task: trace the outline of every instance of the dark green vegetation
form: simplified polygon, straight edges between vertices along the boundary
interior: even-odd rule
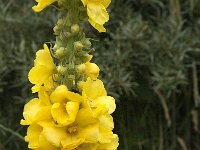
[[[117,100],[117,109],[114,114],[115,126],[115,132],[120,136],[120,150],[200,150],[200,96],[199,92],[200,64],[200,0],[113,0],[112,4],[109,9],[110,13],[110,21],[107,25],[107,33],[101,34],[92,29],[87,32],[94,38],[95,58],[95,62],[101,67],[101,77],[104,81],[109,94],[113,95]],[[25,150],[27,146],[25,142],[21,139],[25,134],[26,129],[19,125],[22,114],[24,104],[33,96],[30,90],[31,85],[27,80],[27,74],[32,65],[36,50],[42,47],[43,42],[50,41],[54,41],[54,38],[52,29],[58,16],[55,9],[47,9],[41,13],[36,14],[30,9],[35,0],[0,0],[0,150]]]

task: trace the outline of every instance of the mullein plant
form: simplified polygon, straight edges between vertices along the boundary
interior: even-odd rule
[[[24,118],[21,121],[21,125],[28,125],[27,134],[24,139],[28,144],[28,149],[47,150],[116,150],[118,146],[118,136],[112,132],[114,125],[113,119],[111,115],[116,108],[115,99],[107,94],[102,81],[98,79],[100,68],[94,63],[90,62],[93,56],[88,53],[91,52],[91,45],[90,38],[86,38],[83,28],[83,25],[88,22],[96,29],[100,32],[105,32],[104,23],[109,20],[109,16],[106,10],[111,1],[109,0],[36,0],[38,4],[32,7],[35,12],[40,12],[46,7],[55,3],[63,17],[58,20],[54,30],[56,37],[55,44],[51,43],[49,47],[45,43],[42,49],[36,52],[36,58],[34,61],[34,66],[30,71],[28,75],[29,81],[33,84],[32,91],[34,93],[38,93],[38,98],[34,98],[25,105],[23,114]]]

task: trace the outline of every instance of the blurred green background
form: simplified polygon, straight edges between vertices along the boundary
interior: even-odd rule
[[[117,101],[117,108],[114,114],[115,128],[114,132],[118,134],[120,139],[120,143],[119,150],[200,150],[200,96],[199,92],[200,70],[200,0],[113,0],[109,8],[110,20],[106,25],[107,33],[100,34],[91,28],[87,29],[88,35],[93,38],[93,46],[96,50],[93,54],[95,55],[94,60],[101,68],[101,79],[103,80],[110,95],[114,96]],[[26,127],[22,127],[19,123],[21,118],[24,104],[34,96],[31,93],[31,85],[27,80],[27,73],[32,66],[36,50],[42,47],[43,42],[51,41],[55,40],[52,29],[59,15],[54,7],[45,9],[43,12],[35,14],[30,8],[35,4],[34,0],[0,0],[0,150],[27,150],[27,145],[22,138],[26,132]]]

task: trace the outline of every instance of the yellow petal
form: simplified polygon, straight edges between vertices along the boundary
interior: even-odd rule
[[[54,146],[50,143],[48,142],[44,136],[45,135],[40,135],[40,142],[39,140],[40,144],[40,147],[37,149],[35,150],[58,150],[60,149]]]
[[[92,124],[87,126],[86,126],[82,128],[81,128],[78,130],[79,134],[80,137],[84,137],[85,138],[85,142],[88,143],[96,143],[99,139],[99,125],[97,124]]]
[[[51,112],[52,116],[54,119],[58,124],[58,125],[65,126],[70,124],[74,122],[78,111],[79,109],[79,103],[77,102],[67,102],[66,105],[59,103],[54,103],[52,107]]]
[[[101,4],[95,2],[91,2],[87,4],[87,13],[89,17],[92,20],[96,23],[102,25],[109,20],[109,16],[104,6]]]
[[[108,113],[109,109],[105,104],[103,104],[95,105],[95,99],[91,99],[89,96],[88,98],[84,90],[82,92],[83,100],[82,104],[83,108],[87,109],[94,118],[98,118],[100,116]]]
[[[41,102],[38,98],[35,98],[33,99],[27,103],[24,107],[24,110],[23,115],[25,119],[27,122],[28,123],[32,123],[34,121],[35,117],[37,114],[45,105],[42,103]]]
[[[88,109],[86,110],[90,111],[91,115],[92,114],[92,110],[91,105],[90,105],[92,101],[88,99],[88,98],[84,90],[82,92],[83,100],[82,104],[83,108]]]
[[[99,117],[100,126],[101,126],[106,129],[111,130],[113,130],[114,126],[114,124],[112,116],[107,114],[108,115],[103,115]]]
[[[76,93],[69,91],[68,90],[66,96],[67,100],[75,102],[82,102],[83,100],[82,96]]]
[[[41,86],[45,81],[46,80],[53,74],[53,70],[49,70],[47,67],[39,65],[40,66],[36,66],[31,69],[28,75],[29,81],[33,84],[37,84],[35,85]]]
[[[94,107],[94,109],[92,109],[93,115],[96,119],[97,118],[101,116],[102,115],[108,114],[108,108],[104,105],[98,105],[98,107]],[[93,106],[94,106],[94,105],[93,104]]]
[[[80,102],[82,102],[82,96],[76,93],[69,91],[68,90],[66,86],[65,85],[61,85],[57,87],[52,93],[50,97],[51,101],[51,102],[56,103],[61,103],[69,101]]]
[[[85,82],[84,81],[80,81],[77,83],[78,89],[81,93],[82,92]]]
[[[29,142],[28,147],[28,148],[33,149],[39,148],[40,145],[39,142],[40,133],[42,132],[42,127],[38,126],[40,125],[34,124],[32,125],[30,125],[27,130],[27,136],[25,136],[25,141],[28,142]]]
[[[37,5],[32,7],[32,9],[36,12],[40,12],[41,11],[46,7],[56,1],[57,0],[35,0],[39,3]]]
[[[97,143],[84,143],[80,145],[76,148],[79,150],[96,150],[98,145]]]
[[[50,97],[51,101],[51,102],[56,103],[62,103],[67,101],[66,98],[67,92],[68,90],[66,86],[65,85],[61,85],[57,87],[52,93]]]
[[[83,92],[85,92],[86,96],[91,100],[93,100],[101,96],[106,96],[107,94],[102,81],[97,79],[97,80],[94,81],[89,78],[88,78],[83,88]]]
[[[48,93],[47,95],[46,88],[43,86],[41,86],[40,89],[39,93],[38,91],[39,99],[46,105],[51,105],[50,99]]]
[[[35,93],[39,91],[41,87],[42,86],[37,84],[35,85],[31,88],[33,94],[34,93]]]
[[[39,121],[48,120],[52,119],[51,112],[51,106],[47,106],[45,107],[44,107],[39,111],[35,114],[37,115],[35,115],[30,118],[25,120],[21,120],[20,124],[23,125],[30,125],[34,123],[37,123]]]
[[[99,132],[100,132],[99,136],[100,134],[99,138],[99,142],[102,143],[110,143],[113,137],[113,132],[112,131],[105,128],[101,126],[100,125]]]
[[[115,134],[113,134],[113,136],[110,142],[109,143],[99,144],[99,147],[98,145],[97,150],[117,150],[118,144],[119,146],[118,140],[119,142],[118,136]]]
[[[56,127],[52,122],[40,122],[42,123],[38,123],[43,127],[42,135],[44,135],[44,136],[48,142],[57,147],[60,147],[61,143],[61,139],[62,140],[66,138],[66,133],[65,128]]]
[[[89,77],[94,80],[97,79],[98,75],[99,75],[99,71],[100,71],[99,67],[94,63],[87,62],[86,64],[85,62],[85,68],[86,66],[85,70],[86,76],[87,79]]]
[[[97,107],[102,106],[106,106],[108,110],[108,114],[112,114],[115,110],[116,108],[115,99],[113,97],[109,96],[103,96],[99,97],[94,100],[93,101],[93,105]]]
[[[47,120],[48,120],[52,119],[51,112],[51,106],[47,106],[45,107],[44,107],[38,112],[34,118],[34,122],[42,121]]]
[[[106,32],[106,30],[103,25],[101,25],[97,23],[90,18],[88,20],[91,25],[100,32]]]
[[[106,8],[110,5],[111,1],[112,0],[102,0],[102,5]]]
[[[83,109],[87,110],[87,111],[86,115],[87,113],[94,118],[97,118],[103,109],[101,110],[99,109],[100,107],[98,109],[98,110],[94,108],[93,104],[92,106],[92,102],[93,101],[89,100],[84,91],[82,92],[83,100],[82,105]]]
[[[56,81],[57,76],[58,75],[54,74],[51,76],[46,80],[45,79],[44,86],[46,91],[52,91],[54,88],[55,87],[57,86],[57,83],[53,81]]]
[[[67,135],[67,137],[61,141],[61,142],[63,149],[61,150],[73,150],[78,147],[78,146],[84,142],[84,139],[82,138],[77,137],[79,136],[73,135]]]
[[[51,69],[55,67],[53,60],[53,59],[49,50],[48,46],[45,44],[44,45],[44,49],[37,51],[36,56],[36,58],[34,62],[36,67],[38,65],[46,66],[46,67]]]
[[[83,108],[81,108],[78,112],[76,119],[75,123],[76,122],[79,126],[86,126],[90,124],[92,124],[98,121],[97,119],[93,117],[93,115],[90,110]]]
[[[86,4],[87,6],[88,0],[81,0],[85,8]]]
[[[32,124],[32,121],[28,120],[21,119],[20,122],[21,125],[28,125]]]

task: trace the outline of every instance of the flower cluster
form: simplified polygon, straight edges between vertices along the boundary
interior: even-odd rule
[[[79,9],[82,2],[87,6],[87,11],[89,16],[89,20],[97,27],[103,26],[103,24],[108,16],[106,11],[102,12],[109,5],[110,1],[85,0],[81,2],[81,0],[68,0],[57,0],[59,3],[61,7],[66,5],[69,7],[63,7],[71,10],[67,10],[67,17],[64,19],[59,19],[54,29],[56,37],[56,41],[54,46],[50,48],[45,44],[43,49],[37,51],[33,66],[28,75],[29,81],[34,85],[32,88],[32,92],[38,94],[38,98],[34,98],[25,105],[23,114],[24,118],[21,121],[21,125],[28,125],[27,134],[24,139],[28,144],[28,149],[45,150],[116,150],[118,146],[118,136],[112,132],[114,125],[113,119],[111,115],[116,108],[115,99],[107,94],[102,81],[98,79],[100,69],[96,64],[91,62],[92,57],[89,53],[91,49],[91,43],[89,39],[85,37],[83,30],[79,25],[80,24],[79,16],[81,12],[74,11],[74,8]],[[56,1],[56,0],[37,0],[38,4],[32,8],[36,11],[40,11],[49,5]],[[101,9],[100,14],[105,14],[98,17],[98,10],[94,10],[96,8]]]
[[[25,120],[21,120],[21,125],[29,125],[25,141],[29,142],[28,148],[33,149],[45,149],[52,150],[57,149],[70,150],[74,149],[87,150],[93,149],[102,150],[115,150],[118,145],[118,137],[112,131],[114,127],[112,115],[116,107],[114,98],[107,95],[105,88],[101,80],[88,77],[86,81],[81,83],[80,90],[82,92],[76,93],[72,92],[64,85],[57,85],[56,78],[53,82],[53,76],[56,76],[55,66],[47,45],[44,44],[44,49],[40,50],[36,53],[35,66],[29,71],[29,80],[34,84],[33,92],[38,92],[38,98],[34,98],[25,105],[23,115]],[[96,72],[93,74],[97,74],[96,71],[91,69],[89,72]],[[86,70],[86,74],[88,74],[87,69]]]

